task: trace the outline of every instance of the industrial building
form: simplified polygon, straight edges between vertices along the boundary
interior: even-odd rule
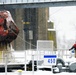
[[[49,18],[49,8],[26,8],[24,9],[11,9],[10,11],[12,14],[17,26],[18,26],[19,30],[20,30],[19,34],[17,38],[13,43],[13,46],[15,50],[25,50],[26,48],[26,50],[31,48],[32,49],[36,49],[36,46],[37,40],[53,40],[55,43],[56,45],[56,35],[55,37],[56,33],[55,32],[51,32],[53,34],[50,34],[50,33],[48,30],[49,27],[47,26],[52,26],[51,25],[51,22],[50,25],[49,24],[48,20]],[[52,28],[54,28],[53,26]],[[54,24],[53,25],[54,27]]]

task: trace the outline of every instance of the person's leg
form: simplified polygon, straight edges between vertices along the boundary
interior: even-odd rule
[[[76,57],[76,49],[75,51],[75,59]]]

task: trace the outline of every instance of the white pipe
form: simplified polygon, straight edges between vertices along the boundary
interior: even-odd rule
[[[26,71],[26,49],[25,51],[25,73]]]
[[[8,58],[7,60],[7,55],[5,55],[5,75],[7,75],[7,62]]]
[[[34,65],[35,67],[34,62],[34,55],[32,55],[32,75],[34,75]]]

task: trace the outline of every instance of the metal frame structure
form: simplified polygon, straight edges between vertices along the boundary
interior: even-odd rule
[[[9,3],[9,4],[4,3],[2,4],[1,2],[0,6],[0,9],[6,8],[10,9],[11,8],[37,8],[41,7],[39,8],[44,7],[53,7],[66,6],[76,6],[76,1],[54,1],[52,2],[41,2],[37,3],[39,2],[29,3],[11,3],[13,4]]]

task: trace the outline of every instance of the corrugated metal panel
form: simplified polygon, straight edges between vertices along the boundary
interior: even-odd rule
[[[72,0],[0,0],[0,4],[4,4],[2,3],[7,4],[11,4],[15,3],[13,4],[20,3],[33,3],[37,2],[35,3],[44,2],[52,2],[65,1],[74,1]]]

